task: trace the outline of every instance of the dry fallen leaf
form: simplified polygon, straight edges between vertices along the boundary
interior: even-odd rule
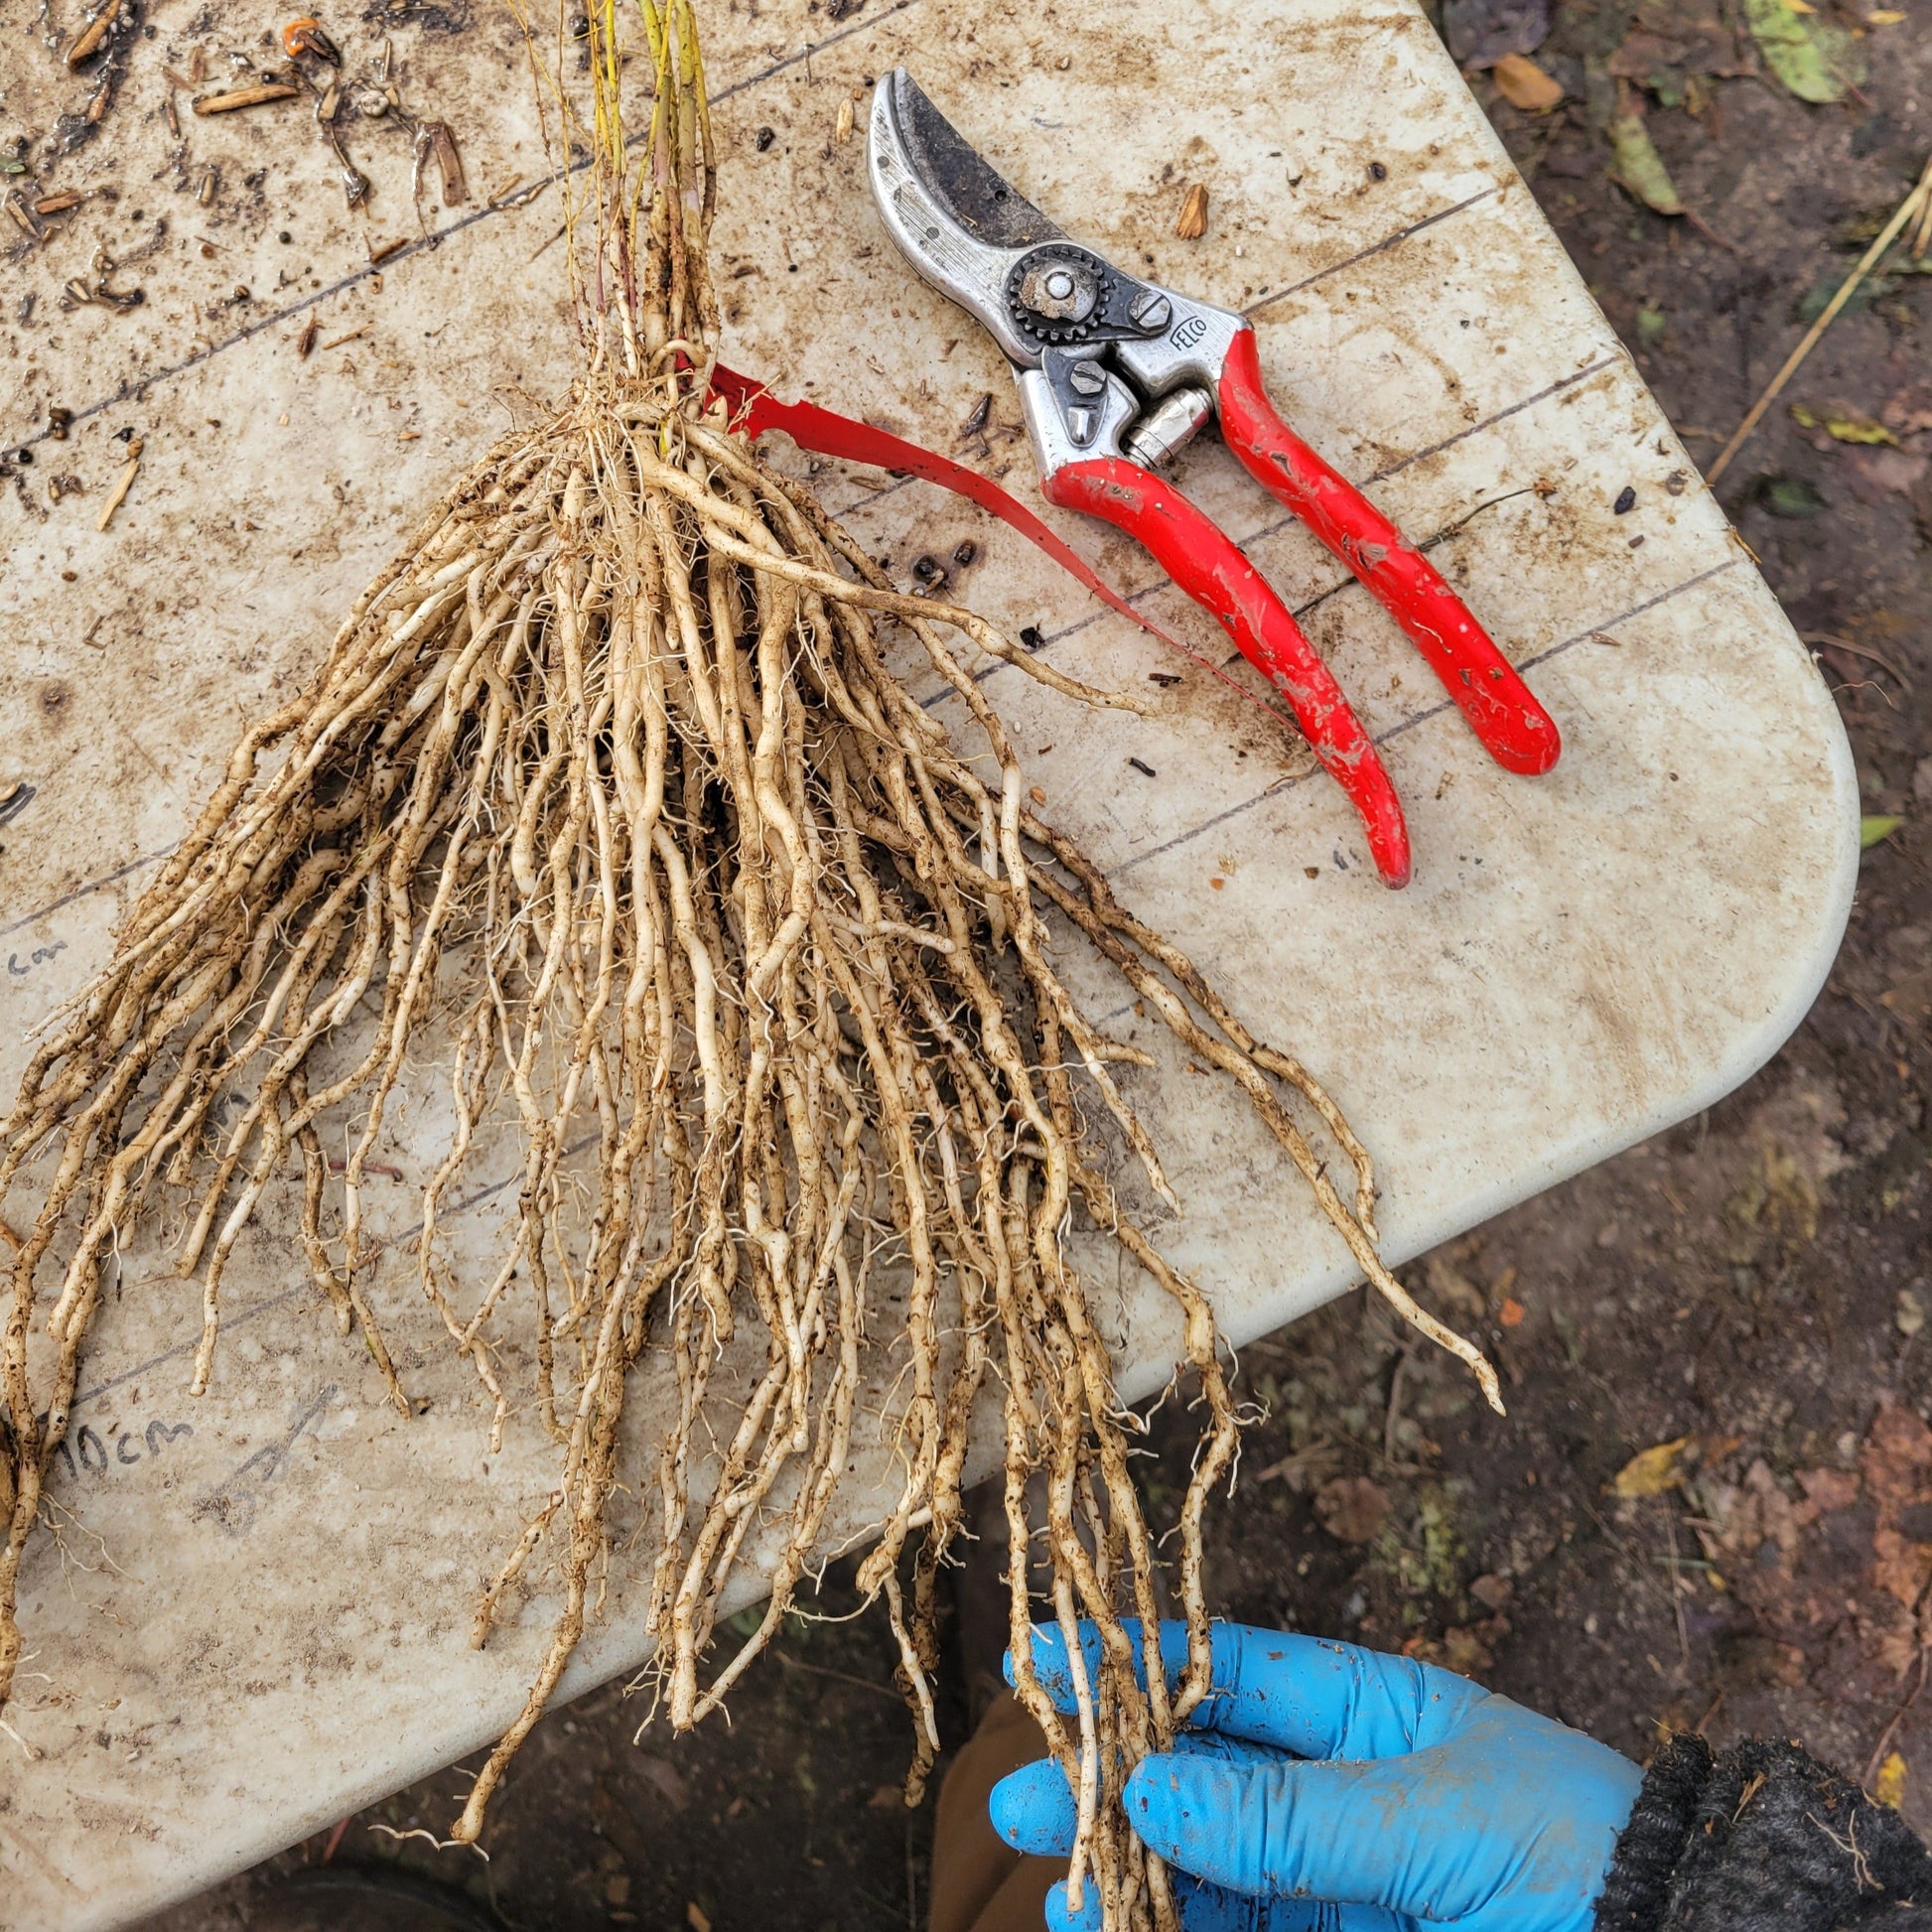
[[[1484,1639],[1484,1633],[1476,1626],[1455,1626],[1445,1631],[1443,1665],[1455,1674],[1467,1677],[1493,1667],[1493,1654]]]
[[[1477,1285],[1449,1259],[1446,1251],[1438,1250],[1427,1257],[1424,1264],[1426,1284],[1430,1295],[1438,1304],[1475,1321],[1481,1321],[1488,1313],[1488,1299]]]
[[[1700,1477],[1692,1493],[1701,1517],[1696,1526],[1707,1560],[1722,1562],[1759,1617],[1775,1625],[1789,1616],[1795,1558],[1801,1542],[1801,1517],[1767,1463],[1760,1457],[1752,1462],[1740,1485]]]
[[[644,1778],[674,1811],[681,1811],[690,1800],[688,1782],[672,1764],[648,1751],[638,1750],[630,1760]]]
[[[1727,1646],[1727,1675],[1736,1686],[1747,1689],[1796,1688],[1806,1680],[1808,1659],[1800,1647],[1760,1635],[1749,1635],[1736,1639]]]
[[[1208,204],[1207,188],[1202,184],[1196,183],[1188,186],[1173,230],[1175,237],[1187,240],[1199,238],[1205,231]]]
[[[1386,1521],[1390,1507],[1389,1493],[1366,1477],[1340,1477],[1325,1484],[1314,1495],[1314,1511],[1323,1529],[1341,1543],[1360,1546],[1372,1541]]]
[[[1797,1480],[1804,1493],[1804,1501],[1796,1507],[1796,1519],[1806,1526],[1825,1513],[1850,1506],[1858,1501],[1862,1488],[1857,1472],[1830,1468],[1816,1468],[1797,1472]]]
[[[1608,131],[1614,158],[1611,179],[1658,213],[1669,216],[1681,215],[1686,210],[1675,185],[1648,132],[1642,114],[1633,111],[1619,114],[1611,121]]]
[[[1803,403],[1793,403],[1788,413],[1801,428],[1821,429],[1833,439],[1845,443],[1867,445],[1897,445],[1897,437],[1884,425],[1859,412],[1847,410],[1816,412]]]
[[[1866,79],[1866,65],[1863,52],[1847,29],[1823,18],[1807,0],[1743,0],[1743,9],[1754,42],[1776,78],[1795,96],[1820,105],[1844,100],[1849,87]]]
[[[1634,1456],[1619,1470],[1611,1485],[1614,1494],[1625,1499],[1656,1496],[1679,1484],[1682,1474],[1677,1462],[1693,1439],[1687,1436],[1653,1446]]]
[[[1543,114],[1550,112],[1562,102],[1565,93],[1562,84],[1524,55],[1510,54],[1498,61],[1492,72],[1499,89],[1510,104],[1522,111]]]
[[[1508,1578],[1492,1574],[1484,1574],[1476,1578],[1469,1587],[1469,1593],[1479,1604],[1492,1611],[1499,1612],[1507,1608],[1513,1598],[1514,1585]]]
[[[1860,1466],[1867,1491],[1882,1515],[1899,1511],[1920,1499],[1932,1461],[1932,1431],[1910,1408],[1886,1403],[1874,1417],[1859,1453]]]
[[[1911,496],[1932,469],[1932,458],[1900,449],[1878,448],[1858,448],[1845,453],[1844,474],[1854,495],[1875,505],[1893,493]]]
[[[1920,382],[1909,385],[1896,393],[1886,401],[1880,412],[1882,422],[1900,436],[1911,436],[1932,428],[1932,384]]]
[[[1888,1403],[1875,1415],[1860,1453],[1861,1471],[1877,1519],[1872,1538],[1872,1583],[1907,1609],[1914,1607],[1932,1579],[1932,1544],[1919,1542],[1901,1530],[1907,1514],[1932,1498],[1932,1431],[1911,1409]]]

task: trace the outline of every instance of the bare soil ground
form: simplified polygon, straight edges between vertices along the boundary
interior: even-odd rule
[[[1932,1826],[1932,1714],[1921,1600],[1932,1572],[1932,387],[1923,282],[1893,276],[1841,319],[1722,483],[1725,502],[1838,689],[1869,811],[1904,821],[1867,853],[1849,937],[1825,994],[1776,1061],[1721,1106],[1490,1224],[1416,1268],[1437,1302],[1482,1331],[1507,1380],[1508,1422],[1484,1415],[1454,1363],[1412,1346],[1356,1295],[1247,1352],[1243,1372],[1271,1415],[1249,1441],[1240,1492],[1214,1519],[1212,1601],[1232,1616],[1346,1635],[1440,1659],[1642,1758],[1667,1725],[1699,1725],[1720,1746],[1748,1731],[1798,1735],[1857,1775],[1886,1782],[1920,1830]],[[445,1772],[152,1924],[156,1932],[263,1925],[277,1876],[307,1863],[392,1861],[463,1886],[513,1926],[919,1927],[931,1816],[897,1803],[909,1741],[882,1626],[870,1619],[800,1624],[734,1703],[732,1726],[632,1747],[639,1710],[611,1689],[549,1719],[514,1765],[491,1827],[489,1863],[397,1835],[448,1821],[463,1779]],[[1691,5],[1641,17],[1623,0],[1562,0],[1536,59],[1570,96],[1543,118],[1510,108],[1485,74],[1474,81],[1556,226],[1692,447],[1708,461],[1932,151],[1932,41],[1918,16],[1869,29],[1869,80],[1836,106],[1793,99],[1759,66],[1728,11],[1700,40]],[[1655,145],[1699,225],[1650,212],[1609,180],[1608,118],[1641,92]],[[1661,1445],[1658,1494],[1617,1496],[1613,1479],[1633,1455]],[[1148,1481],[1178,1481],[1183,1431]],[[1859,418],[1891,440],[1844,441],[1836,434]]]

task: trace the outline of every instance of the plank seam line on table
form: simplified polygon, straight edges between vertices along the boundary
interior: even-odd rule
[[[1528,397],[1517,402],[1436,444],[1398,460],[1363,480],[1364,487],[1389,480],[1404,470],[1443,452],[1453,445],[1529,408],[1568,387],[1587,379],[1620,359],[1619,353],[1613,353],[1603,356]],[[172,845],[161,851],[129,862],[103,878],[89,882],[30,913],[0,927],[0,940],[10,937],[82,897],[93,894],[139,870],[162,861],[177,848]],[[1419,230],[1461,210],[1500,191],[1490,190],[1445,209],[1393,234],[1384,241],[1345,259],[1281,293],[1291,294],[1329,274],[1396,244]],[[1092,613],[1062,629],[1042,636],[1040,648],[1045,649],[1083,629],[1106,615],[1105,610]],[[889,489],[872,492],[837,513],[842,519],[918,480],[906,478],[895,482]],[[208,353],[214,353],[269,326],[272,322],[285,319],[309,304],[304,303],[265,321],[230,339]],[[1241,542],[1243,548],[1262,540],[1286,527],[1293,517],[1283,517],[1263,526]],[[1344,579],[1318,594],[1296,612],[1298,618],[1354,582],[1353,577]],[[1133,604],[1142,601],[1168,586],[1171,580],[1164,575],[1137,591],[1126,593],[1126,601]],[[161,372],[148,381],[158,381],[195,365],[191,361]],[[112,406],[115,398],[78,413],[74,421]],[[483,216],[488,209],[484,209],[442,232],[455,233],[458,227]],[[982,682],[1003,666],[996,665],[977,675]],[[918,3],[918,0],[901,0],[896,12]],[[1437,541],[1446,531],[1440,531],[1424,541],[1424,547]],[[943,694],[928,703],[928,708],[944,700]],[[748,81],[739,84],[744,87],[755,83]],[[834,44],[827,40],[821,47]],[[892,17],[884,14],[881,20]],[[308,300],[320,300],[320,296]]]
[[[1612,351],[1561,378],[1541,390],[1429,447],[1402,458],[1362,480],[1358,487],[1369,487],[1508,419],[1623,360],[1622,351]],[[1103,606],[1061,629],[1041,636],[1038,648],[1041,652],[1110,615]],[[1291,512],[1259,527],[1236,543],[1244,552],[1299,520]],[[1298,620],[1359,581],[1350,573],[1292,611]],[[1138,590],[1124,593],[1124,601],[1134,606],[1172,585],[1172,579],[1163,573]],[[1469,520],[1483,505],[1478,505],[1417,544],[1417,550],[1428,550]],[[997,661],[974,675],[981,684],[1012,666]],[[953,695],[948,687],[923,702],[926,709],[935,709]],[[1536,659],[1524,659],[1516,668],[1527,668]],[[1231,666],[1240,655],[1234,652],[1224,663]]]
[[[73,1396],[69,1406],[69,1413],[168,1361],[192,1352],[199,1346],[199,1338],[160,1352],[126,1371]],[[237,1313],[220,1315],[221,1334],[303,1297],[310,1285],[306,1284],[254,1304]],[[453,1219],[520,1181],[520,1173],[482,1186],[457,1200],[449,1211]],[[399,1249],[421,1234],[423,1223],[418,1221],[383,1245]],[[599,1138],[594,1133],[564,1147],[564,1159],[581,1152]]]
[[[1612,351],[1558,379],[1546,387],[1430,446],[1399,459],[1362,479],[1357,487],[1367,488],[1398,476],[1402,472],[1491,428],[1584,381],[1623,359],[1620,351]],[[1244,551],[1300,521],[1292,512],[1265,523],[1238,541]],[[1299,619],[1334,595],[1359,581],[1350,573],[1292,612]],[[1107,615],[1098,610],[1063,629],[1041,639],[1042,649],[1071,635]],[[1173,580],[1164,575],[1142,589],[1125,595],[1129,603],[1139,602],[1168,586]],[[1419,549],[1431,546],[1457,527],[1453,522],[1421,541]],[[1475,511],[1466,511],[1458,521],[1465,521]]]
[[[1436,224],[1485,200],[1503,194],[1502,185],[1492,185],[1420,220],[1388,237],[1274,293],[1263,295],[1238,312],[1251,319],[1264,309],[1305,290],[1330,275],[1359,263]]]
[[[1525,660],[1525,667],[1546,663],[1609,626],[1627,621],[1736,566],[1742,559],[1732,557],[1570,637]],[[1277,781],[1264,790],[1170,841],[1115,868],[1118,875],[1173,850],[1274,796],[1294,788],[1313,773],[1298,773]],[[75,1394],[69,1405],[69,1413],[172,1359],[192,1352],[199,1343],[190,1341],[164,1351],[102,1383]],[[301,1298],[308,1290],[306,1283],[222,1317],[221,1328],[224,1333]],[[1398,722],[1374,740],[1378,746],[1451,709],[1449,700]],[[515,1184],[520,1176],[514,1173],[464,1196],[452,1209],[452,1215],[462,1213]],[[422,1231],[420,1221],[397,1235],[388,1245],[399,1248]],[[566,1156],[583,1150],[596,1136],[589,1136],[565,1150]],[[1119,1013],[1106,1016],[1100,1024],[1109,1024]]]
[[[1655,595],[1641,603],[1524,658],[1517,667],[1522,670],[1539,667],[1603,632],[1609,626],[1624,623],[1737,566],[1743,559],[1734,555]],[[1288,774],[1270,784],[1267,788],[1150,850],[1112,867],[1112,876],[1118,876],[1166,854],[1240,815],[1265,800],[1295,788],[1321,770],[1317,765],[1310,770]],[[1377,748],[1453,709],[1453,701],[1446,698],[1433,706],[1403,718],[1372,739]]]
[[[8,938],[83,897],[104,890],[135,872],[159,863],[180,848],[177,843],[156,852],[135,858],[107,875],[79,886],[46,905],[0,928],[0,939]]]
[[[1304,290],[1347,268],[1387,250],[1446,219],[1503,192],[1502,187],[1491,187],[1418,219],[1377,242],[1317,270],[1301,281],[1256,301],[1238,313],[1252,318],[1259,310]],[[910,476],[897,477],[885,489],[869,490],[833,514],[843,517],[854,510],[892,495],[921,480]]]
[[[182,360],[132,380],[124,378],[113,394],[73,411],[61,428],[64,435],[74,426],[131,400],[144,400],[153,387],[192,370],[264,332],[386,270],[438,249],[444,241],[496,214],[522,208],[559,178],[553,174],[525,197],[483,205],[432,233],[412,240],[379,263],[369,263],[337,281],[250,324]],[[922,0],[899,0],[887,11],[827,37],[724,88],[712,98],[714,105],[755,87],[865,30],[870,30],[920,4]],[[55,435],[51,425],[7,448],[30,449]],[[566,172],[575,176],[594,164],[589,159],[573,164]],[[626,145],[635,146],[648,136],[635,134]]]

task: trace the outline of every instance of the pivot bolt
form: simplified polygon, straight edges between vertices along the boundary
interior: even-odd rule
[[[1167,329],[1172,318],[1172,304],[1167,296],[1155,290],[1147,289],[1137,295],[1130,306],[1129,317],[1135,326],[1150,335],[1162,333]]]
[[[1068,372],[1067,381],[1074,392],[1083,396],[1094,396],[1102,392],[1107,384],[1105,372],[1099,363],[1091,359],[1085,359],[1073,364]]]
[[[1097,306],[1099,291],[1093,276],[1080,266],[1062,261],[1049,261],[1028,269],[1021,280],[1018,294],[1023,305],[1035,315],[1053,321],[1078,323],[1085,321]]]

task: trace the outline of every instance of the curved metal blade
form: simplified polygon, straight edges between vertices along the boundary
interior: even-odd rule
[[[1003,180],[942,115],[902,67],[889,77],[897,120],[910,163],[929,192],[966,231],[996,248],[1019,248],[1063,238],[1063,231]]]
[[[1062,231],[1003,182],[950,125],[902,68],[884,77],[875,91],[869,142],[869,172],[875,203],[897,245],[922,278],[964,308],[987,328],[1016,366],[1037,366],[1038,350],[1015,330],[1006,311],[1005,286],[1014,263],[1040,241],[1061,239]]]

